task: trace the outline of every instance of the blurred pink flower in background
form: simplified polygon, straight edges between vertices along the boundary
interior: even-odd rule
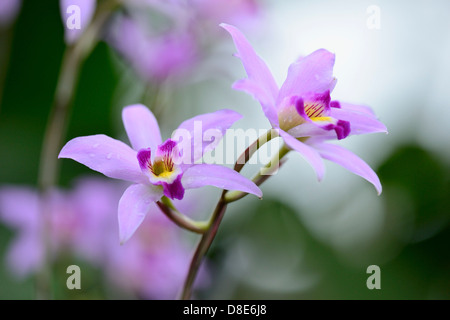
[[[195,40],[189,32],[181,31],[175,31],[170,33],[160,34],[150,34],[137,19],[133,19],[126,17],[121,17],[117,21],[112,30],[109,39],[111,45],[127,60],[142,79],[149,82],[162,82],[170,77],[177,78],[186,74],[199,60],[199,53],[195,43]]]
[[[91,21],[94,15],[97,6],[96,0],[60,0],[60,8],[62,21],[64,28],[64,35],[66,44],[73,44],[81,35],[87,27]]]
[[[194,22],[201,25],[203,22],[213,23],[216,28],[220,22],[224,22],[236,24],[243,28],[257,21],[260,17],[262,13],[262,2],[257,0],[168,0],[130,0],[125,4],[131,7],[144,8],[152,8],[174,19],[179,20],[178,23]]]
[[[112,283],[126,291],[143,298],[150,299],[175,299],[182,286],[187,273],[193,248],[184,237],[183,231],[165,217],[156,205],[152,204],[148,214],[133,238],[119,248],[118,241],[110,243],[108,255],[109,259],[106,265],[106,269],[108,277]],[[205,284],[205,273],[200,279],[199,284]]]
[[[0,1],[0,27],[2,26],[6,26],[12,23],[16,18],[20,10],[22,4],[22,0],[4,0]]]
[[[248,32],[247,28],[251,29],[256,26],[262,15],[262,6],[261,1],[253,0],[191,0],[189,2],[191,6],[195,8],[196,16],[197,18],[210,23],[212,28],[216,28],[217,33],[219,33],[218,25],[225,22],[230,24],[237,25]]]
[[[52,259],[64,250],[70,249],[91,262],[100,263],[104,248],[103,230],[112,227],[104,225],[112,211],[116,210],[117,203],[121,188],[113,184],[107,184],[99,179],[85,178],[78,181],[73,192],[58,190],[53,190],[50,196],[48,206],[50,210],[45,216],[42,210],[44,204],[37,191],[28,187],[4,186],[0,189],[0,221],[15,230],[17,234],[9,249],[7,261],[12,272],[19,277],[25,277],[37,271],[42,265],[44,257],[44,237],[48,237]],[[50,234],[44,235],[45,228],[44,223],[49,223]]]
[[[103,270],[105,276],[102,280],[112,284],[122,291],[146,299],[174,299],[182,285],[193,249],[182,230],[165,217],[154,203],[136,236],[124,245],[120,245],[118,235],[117,206],[121,194],[127,185],[96,177],[84,177],[77,180],[72,191],[54,191],[50,198],[50,208],[49,219],[51,232],[49,237],[51,260],[56,261],[60,255],[66,256],[70,254],[77,259],[81,259]],[[0,222],[11,228],[16,233],[8,249],[6,260],[8,267],[12,274],[21,279],[36,273],[43,265],[45,255],[42,214],[41,209],[43,204],[36,191],[28,187],[4,186],[0,190]],[[197,211],[199,194],[193,192],[182,203],[175,200],[175,204],[187,214],[192,215]],[[203,272],[199,284],[205,283],[207,273]]]
[[[56,230],[59,235],[58,239],[63,239],[65,234],[71,236],[68,240],[74,253],[93,264],[100,266],[107,262],[106,250],[110,242],[114,241],[118,244],[117,233],[112,234],[117,228],[117,220],[115,215],[119,197],[128,184],[116,183],[112,183],[101,178],[95,177],[84,177],[76,180],[75,186],[67,199],[66,204],[72,208],[74,213],[72,222],[66,225],[60,221],[53,224],[59,229],[63,226],[68,227],[63,232]],[[61,215],[54,214],[54,220],[59,220],[64,219]],[[70,227],[75,230],[70,232]]]
[[[191,72],[207,60],[206,54],[213,44],[223,37],[218,24],[222,22],[231,22],[240,26],[245,29],[254,29],[261,17],[261,11],[260,4],[253,0],[222,0],[208,1],[202,0],[180,1],[140,0],[133,0],[126,3],[126,14],[117,17],[112,24],[107,36],[107,40],[130,65],[140,77],[147,81],[160,83],[168,79],[175,80],[188,80],[187,72]]]
[[[124,293],[144,299],[175,299],[182,285],[186,275],[194,245],[187,238],[185,232],[164,216],[156,205],[152,204],[143,222],[133,238],[126,243],[120,246],[118,237],[117,202],[123,190],[117,184],[97,179],[89,179],[81,182],[74,198],[91,204],[88,211],[83,211],[84,220],[89,223],[84,223],[84,234],[74,238],[75,249],[84,257],[88,257],[90,261],[96,263],[100,262],[105,275],[105,280],[117,287]],[[176,207],[186,215],[195,216],[197,211],[202,210],[199,199],[205,195],[205,191],[193,190],[183,201],[173,200]],[[203,268],[197,284],[202,287],[207,284],[208,277],[207,270]],[[101,258],[96,260],[96,256]]]
[[[40,268],[43,262],[43,255],[44,255],[40,231],[41,227],[41,223],[38,215],[40,206],[40,202],[37,193],[33,189],[24,187],[11,187],[0,188],[0,220],[6,225],[17,231],[14,241],[10,244],[6,259],[8,266],[13,274],[18,277],[24,277]]]

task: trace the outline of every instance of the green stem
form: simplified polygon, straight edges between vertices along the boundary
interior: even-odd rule
[[[262,146],[274,138],[278,137],[278,133],[275,129],[271,129],[266,132],[266,133],[262,135],[246,149],[236,161],[234,168],[235,172],[240,172],[244,166],[249,160],[256,151]]]
[[[192,288],[202,261],[210,247],[216,235],[221,222],[226,210],[228,203],[233,202],[226,198],[227,190],[223,190],[222,194],[210,219],[210,227],[203,235],[198,244],[191,261],[187,277],[186,278],[180,298],[184,300],[190,299],[192,292]],[[234,170],[239,172],[258,149],[267,142],[278,136],[277,132],[275,130],[271,129],[257,139],[253,144],[248,147],[235,163]],[[282,146],[278,154],[277,159],[280,159],[290,150]],[[266,175],[265,180],[270,176],[268,171],[261,170],[259,174],[261,178],[265,172]],[[272,161],[265,167],[269,168],[273,168],[273,163]],[[247,195],[247,193],[242,193],[241,197]],[[280,166],[276,165],[277,169]]]
[[[11,54],[14,24],[13,23],[9,26],[4,27],[0,26],[0,111],[3,103],[3,97],[4,87],[6,80]]]
[[[213,214],[211,218],[211,225],[209,229],[204,233],[196,249],[192,258],[188,273],[184,285],[181,295],[181,299],[186,300],[190,299],[192,292],[192,288],[197,274],[204,256],[205,256],[213,241],[216,235],[221,221],[226,210],[227,204],[224,200],[225,191],[223,191],[221,196],[217,204]]]
[[[284,162],[282,162],[283,157],[291,150],[284,145],[283,145],[278,152],[274,156],[269,163],[262,167],[256,175],[251,180],[258,186],[265,182],[268,178],[276,173],[280,167]],[[224,200],[228,203],[236,201],[248,195],[249,194],[241,191],[227,191],[225,194]]]
[[[49,118],[45,134],[41,155],[38,184],[40,188],[45,190],[56,184],[59,168],[58,155],[66,132],[73,99],[82,64],[96,46],[100,32],[112,13],[119,4],[117,0],[112,1],[102,2],[103,6],[99,7],[92,22],[83,33],[80,38],[74,45],[67,48],[64,54],[51,112]]]
[[[187,230],[191,231],[195,233],[204,234],[208,230],[210,226],[210,222],[200,221],[195,221],[184,215],[177,210],[172,203],[168,198],[164,196],[161,200],[156,202],[158,206],[166,216],[176,224],[181,227]]]
[[[54,99],[45,133],[42,147],[38,177],[38,185],[43,201],[42,211],[43,221],[43,240],[46,250],[44,268],[36,275],[36,294],[38,299],[47,299],[51,298],[50,281],[51,283],[51,264],[49,252],[49,235],[51,232],[49,223],[47,218],[48,214],[48,203],[51,189],[56,185],[59,173],[59,169],[58,154],[61,148],[66,132],[72,103],[82,64],[92,51],[96,45],[101,31],[111,14],[121,2],[117,0],[103,1],[97,9],[91,24],[85,30],[78,41],[73,45],[67,48],[63,57],[58,82],[55,91]]]

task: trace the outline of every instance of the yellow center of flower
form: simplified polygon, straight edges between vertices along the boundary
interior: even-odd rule
[[[323,104],[319,103],[312,103],[310,104],[305,104],[305,105],[304,109],[307,116],[313,121],[330,121],[331,119],[330,117],[326,116],[324,116],[325,111],[325,107]]]
[[[173,162],[170,158],[166,157],[168,158],[159,159],[155,159],[151,168],[151,171],[154,176],[160,178],[168,178],[173,174],[174,170],[174,166]]]
[[[278,114],[279,125],[282,130],[287,131],[293,128],[306,122],[307,120],[299,114],[294,105],[290,105],[281,109]],[[325,109],[324,105],[319,103],[306,103],[304,106],[304,110],[309,119],[316,122],[321,121],[331,121],[331,117],[325,116]]]
[[[328,117],[317,117],[309,118],[313,121],[317,121],[315,122],[322,121],[331,121],[332,119],[333,118],[326,116]]]

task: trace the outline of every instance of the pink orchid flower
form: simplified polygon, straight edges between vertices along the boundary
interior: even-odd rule
[[[386,128],[376,117],[370,108],[337,101],[331,101],[330,95],[336,84],[336,79],[333,75],[333,68],[336,55],[324,49],[320,49],[305,57],[300,58],[290,65],[286,79],[280,89],[276,83],[267,65],[256,53],[243,34],[236,27],[226,24],[220,24],[224,29],[230,33],[237,49],[237,55],[242,61],[248,77],[234,83],[233,88],[247,92],[260,102],[265,115],[274,129],[276,129],[288,147],[300,153],[304,158],[314,169],[319,181],[323,178],[325,170],[322,158],[332,161],[367,180],[374,185],[379,195],[382,190],[381,184],[377,175],[362,159],[346,149],[337,145],[325,142],[334,139],[341,140],[350,135],[380,132],[387,132]]]
[[[201,138],[206,130],[218,130],[222,137],[230,126],[242,116],[236,112],[226,109],[207,114],[200,115],[185,121],[178,128],[173,135],[182,137],[184,141],[180,142],[169,139],[162,143],[161,135],[157,121],[149,109],[140,104],[124,107],[122,117],[126,132],[133,148],[122,142],[104,135],[96,135],[74,138],[65,145],[59,154],[59,158],[69,158],[81,163],[92,169],[112,178],[129,181],[135,183],[126,189],[119,202],[119,233],[122,244],[128,240],[142,222],[148,212],[150,205],[165,196],[171,199],[177,199],[181,200],[184,196],[185,189],[197,188],[209,185],[228,190],[235,190],[262,196],[262,192],[253,182],[227,167],[214,164],[199,164],[198,161],[211,143],[194,139],[200,134]],[[201,132],[197,132],[200,127],[196,124],[201,124]]]

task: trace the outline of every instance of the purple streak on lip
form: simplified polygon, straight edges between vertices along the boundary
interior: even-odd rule
[[[173,140],[169,139],[167,139],[164,143],[159,146],[158,147],[156,153],[156,157],[161,157],[165,160],[163,161],[170,160],[175,156],[175,157],[180,155],[173,154],[173,152],[177,146],[177,142]]]
[[[139,150],[138,155],[137,153],[137,158],[139,162],[140,167],[142,171],[146,171],[150,169],[151,169],[151,152],[150,148],[146,148],[148,149],[143,149]]]

